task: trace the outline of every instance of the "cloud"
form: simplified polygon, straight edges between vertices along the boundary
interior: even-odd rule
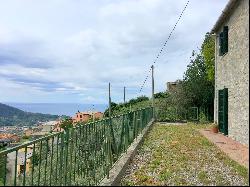
[[[127,87],[129,99],[138,95],[139,88],[148,72],[151,64],[167,38],[186,2],[185,0],[178,1],[162,0],[131,0],[121,1],[105,0],[83,1],[73,0],[51,1],[45,0],[36,2],[28,0],[21,3],[16,0],[0,1],[0,78],[3,90],[0,95],[4,102],[24,97],[26,102],[84,102],[91,103],[95,101],[102,103],[107,103],[107,85],[111,81],[113,101],[122,101],[122,95],[123,86]],[[206,0],[202,1],[191,1],[157,64],[155,69],[156,91],[165,91],[165,83],[182,77],[192,51],[200,46],[206,32],[210,30],[224,7],[227,1]],[[149,78],[141,94],[150,95],[150,80]],[[13,87],[18,87],[20,91],[15,93],[10,93]],[[30,97],[24,96],[28,89]]]
[[[2,55],[0,51],[0,63],[2,66],[5,65],[13,64],[18,65],[22,65],[24,67],[36,68],[40,68],[45,69],[52,68],[52,64],[51,64],[47,62],[46,63],[46,59],[44,59],[37,57],[33,57],[23,56],[19,54],[13,53],[3,54]]]

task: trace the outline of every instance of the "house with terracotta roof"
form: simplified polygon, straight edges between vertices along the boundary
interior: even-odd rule
[[[72,117],[74,123],[81,122],[88,122],[91,118],[97,120],[103,118],[103,113],[101,112],[82,112],[78,111],[73,118]]]

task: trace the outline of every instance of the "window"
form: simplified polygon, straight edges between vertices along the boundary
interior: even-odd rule
[[[82,115],[80,115],[80,118],[82,118]]]
[[[219,55],[221,56],[228,52],[228,26],[224,26],[223,30],[219,35]]]

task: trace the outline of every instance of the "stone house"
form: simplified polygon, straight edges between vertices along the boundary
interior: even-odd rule
[[[219,126],[219,131],[241,143],[249,146],[249,0],[230,0],[223,11],[221,15],[212,29],[212,32],[216,38],[215,43],[215,89],[214,112],[214,120]]]
[[[181,81],[179,80],[172,82],[167,82],[166,86],[167,84],[167,89],[166,90],[167,92],[171,92],[175,90],[178,85],[181,84]]]

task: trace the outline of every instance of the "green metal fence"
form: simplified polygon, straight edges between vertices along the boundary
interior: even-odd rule
[[[122,154],[126,151],[128,147],[149,122],[153,119],[153,107],[130,112],[126,114],[120,115],[86,124],[80,124],[66,131],[52,134],[36,140],[28,142],[18,146],[0,152],[1,175],[2,185],[7,186],[28,186],[30,185],[49,186],[90,185],[98,185],[102,179],[109,176],[109,171]]]
[[[199,121],[199,108],[197,107],[190,107],[188,113],[187,118],[189,119],[187,120],[194,121]]]

